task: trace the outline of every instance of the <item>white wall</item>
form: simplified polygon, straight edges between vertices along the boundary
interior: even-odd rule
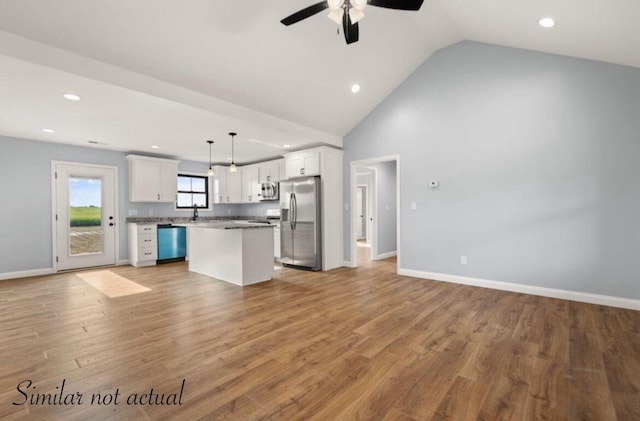
[[[349,186],[349,164],[353,161],[399,154],[401,180],[401,264],[404,269],[629,298],[640,299],[640,225],[637,220],[640,213],[640,69],[472,42],[463,42],[437,52],[345,137],[345,186]],[[428,188],[429,179],[439,179],[439,189]],[[345,211],[345,234],[350,232],[350,217]],[[468,255],[468,266],[460,263],[461,255]],[[345,260],[350,260],[350,247],[345,247]],[[349,203],[349,189],[345,189],[345,203]],[[413,201],[418,209],[410,209]]]

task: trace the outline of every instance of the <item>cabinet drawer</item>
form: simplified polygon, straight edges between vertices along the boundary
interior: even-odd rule
[[[149,224],[145,225],[138,225],[137,230],[137,231],[139,235],[146,234],[150,234],[157,235],[157,225],[155,224]]]
[[[139,258],[137,258],[141,261],[146,260],[156,260],[157,258],[157,247],[141,247],[139,250]]]
[[[141,249],[145,248],[156,247],[157,249],[157,236],[154,234],[141,234],[139,235],[138,236],[138,248]]]

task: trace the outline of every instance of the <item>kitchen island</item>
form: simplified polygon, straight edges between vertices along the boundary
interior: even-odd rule
[[[208,223],[185,224],[188,228],[188,259],[189,270],[198,273],[241,286],[249,285],[270,280],[274,269],[274,255],[273,250],[274,234],[272,225],[258,224],[239,224],[230,222]]]

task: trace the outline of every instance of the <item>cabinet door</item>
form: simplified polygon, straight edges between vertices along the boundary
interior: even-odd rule
[[[159,175],[158,179],[159,185],[160,202],[175,202],[177,193],[177,164],[169,163],[160,163],[159,168]]]
[[[212,169],[214,169],[213,186],[213,190],[212,195],[213,203],[227,203],[227,181],[228,167],[216,166]]]
[[[227,198],[226,203],[242,203],[242,175],[241,168],[237,168],[237,172],[228,172],[227,177],[227,181],[226,185],[227,189]]]
[[[267,181],[276,182],[280,181],[280,165],[277,161],[276,163],[273,163],[270,167],[270,180]]]
[[[272,162],[263,163],[259,168],[259,182],[260,184],[268,182],[276,182],[280,181],[280,163],[276,161]]]
[[[303,161],[304,175],[320,175],[320,158],[319,153],[313,153],[303,157]]]
[[[259,196],[260,192],[259,175],[259,167],[255,166],[251,166],[247,167],[242,167],[242,201],[247,203],[252,202],[258,202],[260,197]]]
[[[259,183],[261,184],[270,181],[271,177],[271,165],[262,165],[258,167],[259,175]]]
[[[287,178],[292,178],[301,176],[304,162],[302,157],[297,156],[295,157],[290,157],[285,160],[285,172]]]
[[[159,174],[158,163],[150,161],[138,160],[140,161],[131,161],[130,166],[130,201],[141,202],[156,202],[160,200],[159,181]]]

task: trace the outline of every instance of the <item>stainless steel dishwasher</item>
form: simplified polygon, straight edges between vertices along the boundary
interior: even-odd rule
[[[157,263],[164,263],[176,261],[181,261],[185,260],[186,252],[186,227],[178,226],[174,226],[170,224],[159,224],[157,231],[158,256]]]

